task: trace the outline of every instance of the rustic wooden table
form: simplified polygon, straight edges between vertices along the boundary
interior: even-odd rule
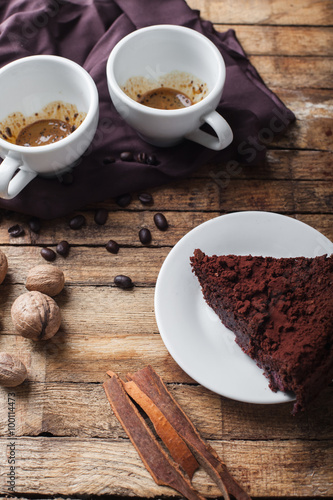
[[[154,313],[154,289],[159,269],[173,245],[193,227],[218,215],[242,210],[265,210],[288,215],[313,226],[333,241],[333,189],[332,134],[333,4],[331,0],[296,0],[292,3],[281,0],[189,0],[189,6],[200,10],[203,18],[211,20],[220,32],[232,27],[253,63],[265,81],[296,114],[297,120],[284,136],[270,144],[265,167],[245,168],[222,189],[214,179],[225,165],[209,165],[183,181],[150,191],[154,199],[153,206],[142,206],[135,193],[130,205],[122,210],[113,200],[83,209],[88,224],[77,232],[68,228],[68,220],[73,216],[43,223],[39,235],[29,231],[28,217],[13,213],[3,213],[0,227],[0,243],[9,260],[9,272],[0,290],[1,351],[18,353],[29,367],[29,379],[15,389],[1,389],[0,422],[1,497],[10,494],[8,479],[8,443],[15,443],[15,496],[26,498],[121,496],[148,497],[175,496],[174,490],[155,484],[111,410],[101,386],[107,369],[112,369],[122,377],[150,363],[167,383],[171,392],[205,437],[222,457],[235,477],[253,497],[333,498],[332,416],[333,386],[328,387],[306,413],[293,418],[290,403],[272,406],[245,404],[221,397],[200,386],[187,376],[169,355],[159,334]],[[50,342],[36,343],[15,335],[10,317],[10,308],[15,298],[25,291],[25,281],[28,269],[44,262],[40,254],[41,246],[54,247],[62,239],[71,243],[70,256],[54,261],[66,274],[66,288],[56,299],[62,311],[63,321],[59,332]],[[194,475],[194,485],[206,497],[217,497],[221,493],[204,471]],[[119,290],[112,283],[116,274],[128,274],[136,284],[132,291]],[[153,224],[153,214],[162,211],[170,222],[167,232],[158,231]],[[153,238],[149,246],[139,243],[138,231],[143,225],[151,229]],[[109,210],[107,224],[99,227],[94,221],[94,214],[101,206]],[[25,228],[25,237],[11,238],[6,230],[17,222]],[[121,247],[117,255],[109,254],[104,247],[109,238],[117,240]],[[14,434],[9,433],[9,411],[15,407]]]

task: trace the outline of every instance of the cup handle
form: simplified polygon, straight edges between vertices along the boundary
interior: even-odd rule
[[[37,173],[23,170],[18,168],[22,165],[21,162],[14,158],[7,156],[0,165],[0,197],[4,199],[11,199],[18,195],[23,188],[34,178],[36,177]],[[19,169],[19,171],[15,174],[16,170]]]
[[[228,123],[218,112],[214,110],[207,114],[202,117],[203,122],[208,123],[214,130],[218,137],[213,136],[208,133],[198,129],[184,136],[188,139],[198,143],[206,147],[217,151],[225,148],[232,142],[233,138],[233,133]]]

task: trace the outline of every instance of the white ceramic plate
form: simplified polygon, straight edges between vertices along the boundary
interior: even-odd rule
[[[333,243],[313,228],[292,218],[273,213],[252,211],[234,213],[218,217],[202,224],[191,231],[180,240],[169,253],[162,266],[157,280],[155,296],[155,314],[160,333],[167,349],[178,365],[191,377],[205,387],[223,396],[240,401],[261,404],[279,403],[293,400],[293,396],[280,392],[274,393],[269,389],[267,380],[262,371],[239,347],[234,340],[234,334],[223,325],[215,314],[204,301],[198,281],[191,270],[189,258],[197,247],[208,255],[221,254],[257,255],[278,257],[315,256],[333,253]]]

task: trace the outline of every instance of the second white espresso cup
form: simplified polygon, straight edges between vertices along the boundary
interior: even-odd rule
[[[224,61],[218,49],[208,38],[194,30],[184,27],[172,25],[157,25],[137,30],[123,38],[112,50],[108,59],[106,68],[108,87],[111,99],[116,109],[126,122],[134,128],[144,140],[154,145],[164,147],[173,146],[186,138],[214,150],[220,150],[225,148],[232,142],[233,136],[231,128],[226,121],[216,110],[220,101],[225,81],[226,71]],[[207,95],[200,101],[188,107],[174,110],[166,109],[158,109],[146,106],[129,97],[123,90],[124,86],[128,80],[134,77],[149,75],[156,75],[161,76],[175,71],[184,72],[193,75],[205,83],[208,88]],[[210,134],[199,129],[205,123],[210,124],[216,135]]]
[[[38,175],[47,176],[55,176],[69,168],[82,156],[89,146],[96,132],[99,115],[98,94],[96,86],[90,75],[78,64],[66,58],[52,55],[36,55],[19,59],[3,67],[0,71],[0,123],[14,113],[20,113],[26,116],[33,115],[39,112],[50,103],[58,101],[71,104],[76,107],[79,113],[84,113],[85,117],[80,125],[70,135],[56,142],[35,147],[20,145],[10,142],[0,135],[0,157],[4,158],[0,166],[0,198],[9,199],[14,197],[33,179]]]

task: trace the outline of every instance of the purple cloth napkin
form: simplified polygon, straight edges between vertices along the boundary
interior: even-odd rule
[[[77,0],[3,0],[0,4],[0,67],[20,57],[37,54],[52,54],[66,57],[79,63],[90,73],[98,88],[100,103],[100,119],[98,129],[92,145],[73,170],[73,182],[67,185],[60,177],[51,179],[37,177],[13,200],[0,200],[0,207],[47,219],[65,215],[88,204],[116,197],[125,193],[138,192],[184,177],[208,162],[230,162],[231,170],[239,164],[248,165],[260,163],[265,158],[265,146],[277,133],[281,133],[295,118],[274,93],[267,88],[255,69],[249,62],[233,31],[217,33],[210,22],[201,20],[198,12],[191,10],[183,0]],[[226,118],[234,132],[234,142],[223,151],[217,152],[188,141],[167,149],[150,146],[139,138],[135,131],[122,120],[114,109],[108,93],[105,68],[108,56],[117,42],[133,30],[155,24],[174,24],[186,26],[203,33],[216,45],[223,55],[227,69],[226,83],[218,110]],[[131,151],[135,156],[142,152],[156,156],[159,165],[150,165],[136,161],[128,162],[121,161],[119,157],[122,151]],[[116,158],[114,162],[107,162],[110,157]]]

